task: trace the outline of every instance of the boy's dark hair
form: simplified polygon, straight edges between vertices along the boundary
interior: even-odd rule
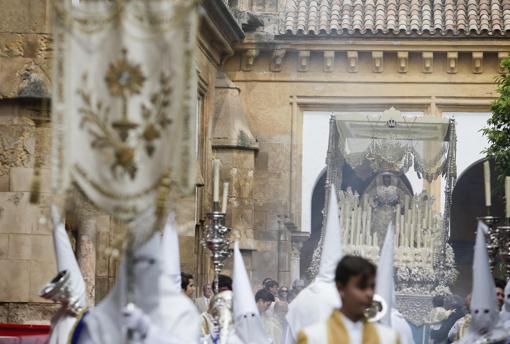
[[[232,291],[232,278],[226,275],[220,274],[218,277],[218,288],[220,291],[223,290],[228,290]]]
[[[255,301],[257,302],[260,300],[274,302],[275,300],[275,299],[272,293],[265,289],[260,289],[255,295]]]
[[[269,290],[271,288],[275,287],[279,287],[279,286],[278,282],[274,280],[269,280],[271,281],[266,282],[265,287],[265,289]]]
[[[432,301],[433,307],[444,307],[444,301],[445,299],[443,295],[437,295],[433,297]]]
[[[188,273],[182,272],[181,273],[181,286],[182,290],[186,290],[189,284],[191,279],[193,279],[193,275]]]
[[[504,280],[497,278],[495,278],[495,284],[496,288],[498,288],[505,289],[506,285],[506,282]]]
[[[376,266],[372,263],[366,259],[358,256],[346,255],[340,261],[337,266],[335,274],[335,282],[342,286],[346,286],[351,278],[357,276],[362,275],[362,283],[367,283],[369,278],[372,278],[376,276]]]

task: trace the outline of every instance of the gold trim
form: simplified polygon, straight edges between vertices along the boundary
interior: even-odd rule
[[[76,320],[71,330],[68,335],[66,343],[69,344],[73,343],[72,342],[72,338],[76,329],[76,327],[81,319],[83,318],[84,314],[88,311],[89,307],[87,306],[82,309],[82,311],[76,316]],[[51,334],[50,335],[51,337]]]

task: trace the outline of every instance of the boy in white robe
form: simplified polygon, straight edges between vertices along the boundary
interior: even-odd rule
[[[335,343],[348,344],[400,344],[398,334],[390,328],[383,325],[368,322],[364,316],[365,310],[372,305],[375,288],[376,267],[366,259],[360,257],[347,255],[338,264],[335,275],[336,286],[342,302],[341,308],[334,310],[328,320],[305,328],[298,335],[297,344],[331,344]]]

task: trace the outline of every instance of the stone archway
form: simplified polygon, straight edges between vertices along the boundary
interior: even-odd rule
[[[452,200],[450,230],[450,242],[453,248],[455,255],[455,259],[459,273],[459,277],[453,291],[455,293],[464,295],[470,292],[472,281],[472,269],[473,251],[477,221],[477,217],[486,215],[484,192],[483,161],[486,159],[481,159],[469,165],[459,177],[452,193]],[[504,204],[500,202],[493,201],[503,199],[503,190],[498,189],[496,185],[494,166],[494,162],[491,160],[491,173],[492,207],[491,211],[493,216],[504,216]]]

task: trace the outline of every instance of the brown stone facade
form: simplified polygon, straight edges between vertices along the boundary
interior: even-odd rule
[[[509,39],[473,35],[461,38],[446,35],[433,37],[367,35],[313,38],[280,32],[288,0],[261,0],[215,1],[203,0],[204,11],[197,48],[197,67],[199,74],[198,165],[196,197],[179,200],[186,218],[197,223],[180,236],[182,271],[194,273],[198,287],[212,278],[207,252],[200,244],[212,198],[212,158],[221,159],[221,180],[230,182],[227,221],[240,237],[243,255],[255,289],[265,277],[277,278],[282,285],[289,285],[300,271],[299,250],[309,234],[301,223],[301,188],[303,119],[305,111],[382,111],[392,106],[404,111],[422,111],[429,115],[439,115],[453,111],[488,111],[490,102],[496,97],[495,81],[500,72],[499,61],[510,52]],[[48,205],[51,158],[51,124],[49,116],[51,61],[50,1],[32,0],[0,0],[0,272],[0,322],[29,323],[47,321],[55,306],[38,297],[38,291],[55,273]],[[118,261],[105,253],[118,228],[118,223],[80,200],[76,216],[66,218],[66,223],[88,285],[88,296],[98,302],[114,283]],[[37,206],[28,203],[35,164],[40,168],[42,198]],[[428,189],[438,194],[440,185],[429,185]],[[227,260],[226,272],[230,272],[231,262]]]
[[[57,307],[38,296],[39,290],[56,272],[49,214],[51,171],[51,135],[52,131],[49,110],[51,99],[51,1],[29,0],[18,1],[0,0],[0,259],[0,269],[2,276],[0,283],[0,323],[47,323]],[[203,180],[197,188],[197,196],[180,201],[183,217],[199,224],[210,204],[211,187],[209,181],[212,150],[210,139],[214,108],[216,75],[227,58],[234,54],[234,44],[241,41],[244,34],[224,3],[206,0],[203,4],[204,11],[197,48],[197,65],[199,76],[199,141],[198,156],[199,174]],[[119,226],[114,220],[98,211],[77,193],[69,207],[74,210],[66,215],[66,225],[86,282],[89,299],[97,302],[105,295],[114,283],[118,259],[107,254],[107,249],[116,236]],[[210,270],[205,253],[199,244],[201,228],[197,226],[195,230],[191,229],[180,236],[182,271],[193,272],[200,283],[210,280]],[[37,205],[29,203],[35,165],[40,175],[41,196]]]

